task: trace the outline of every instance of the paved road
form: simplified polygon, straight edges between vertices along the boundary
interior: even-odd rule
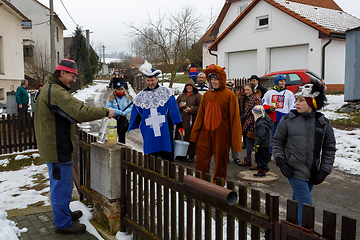
[[[337,230],[340,231],[341,216],[345,216],[359,219],[357,220],[357,235],[360,236],[360,176],[348,174],[344,172],[334,169],[332,173],[327,177],[324,183],[314,187],[312,194],[313,198],[313,205],[316,209],[316,231],[321,232],[323,209],[337,214]],[[235,176],[241,171],[247,171],[248,167],[241,167],[230,160],[228,167],[228,175],[227,180],[233,181],[242,184],[246,185],[250,188],[256,189],[266,193],[276,193],[280,195],[280,204],[281,208],[280,213],[282,219],[285,219],[286,207],[286,201],[292,197],[292,192],[291,187],[286,178],[283,177],[273,160],[269,164],[271,171],[281,176],[279,180],[271,183],[249,183],[236,179]],[[132,130],[127,136],[126,140],[128,145],[139,151],[142,151],[142,138],[140,132],[137,130]],[[103,102],[88,101],[86,103],[90,105],[94,104],[98,106],[102,104],[105,105],[105,101],[108,95],[111,91],[106,89],[102,94]],[[92,123],[91,132],[97,133],[101,123],[95,121]],[[190,168],[195,168],[195,162],[190,163],[185,161],[177,161],[175,162]],[[241,158],[245,155],[244,149],[240,154]],[[213,170],[213,160],[211,168]]]

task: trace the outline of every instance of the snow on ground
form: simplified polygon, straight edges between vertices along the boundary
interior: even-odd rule
[[[16,208],[25,208],[30,204],[40,201],[44,201],[46,205],[50,205],[48,197],[40,195],[43,192],[49,191],[48,187],[39,192],[34,190],[25,190],[20,187],[27,185],[32,187],[35,174],[42,174],[46,177],[48,177],[47,169],[46,165],[35,166],[31,165],[18,171],[4,172],[0,172],[0,239],[18,239],[19,234],[28,229],[18,229],[15,223],[6,219],[7,215],[5,211]],[[334,129],[337,142],[337,149],[334,167],[350,174],[360,175],[360,139],[360,129],[348,131],[344,130]],[[89,98],[99,100],[102,91],[106,89],[109,81],[99,80],[95,80],[94,84],[79,91],[74,94],[75,97],[83,101]],[[336,113],[335,111],[344,104],[344,95],[328,95],[328,104],[323,112],[328,119],[332,120],[349,117],[346,113]],[[87,230],[99,239],[102,239],[95,229],[89,221],[92,217],[91,210],[79,202],[72,202],[70,207],[73,211],[78,209],[83,211],[84,215],[79,221],[87,225]],[[24,152],[34,152],[33,157],[39,156],[36,150],[28,150],[26,151],[0,155],[4,159],[0,161],[0,165],[7,165],[9,162],[8,155],[18,154],[17,160],[25,157]],[[173,86],[174,91],[181,92],[184,88],[184,84],[174,83]],[[118,233],[115,239],[132,239],[132,237],[122,233]],[[129,94],[133,97],[136,95],[134,90],[129,85]],[[170,83],[164,83],[166,87]]]

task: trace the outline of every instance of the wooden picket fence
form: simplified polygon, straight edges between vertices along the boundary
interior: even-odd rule
[[[29,149],[36,149],[37,145],[35,137],[34,126],[34,117],[32,113],[27,113],[25,118],[21,119],[16,114],[8,115],[10,114],[5,115],[1,115],[0,122],[0,154],[10,153],[18,151],[23,151]],[[21,123],[24,127],[25,130],[21,131]]]
[[[341,223],[337,224],[337,214],[327,211],[323,211],[322,232],[315,232],[315,207],[304,204],[303,209],[303,227],[299,226],[297,220],[298,207],[296,202],[292,200],[287,201],[286,210],[286,219],[279,219],[279,196],[275,194],[264,193],[230,181],[225,182],[226,188],[236,191],[238,195],[238,202],[231,206],[214,198],[214,193],[203,194],[184,185],[184,178],[189,175],[201,178],[201,173],[174,163],[155,158],[125,147],[121,151],[121,196],[120,200],[121,210],[121,231],[126,231],[133,234],[134,239],[229,239],[236,239],[245,240],[250,235],[252,240],[261,239],[272,239],[277,240],[288,239],[295,240],[307,239],[356,240],[356,220],[342,215]],[[82,198],[90,195],[90,156],[91,142],[97,141],[95,137],[83,131],[78,129],[77,134],[77,142],[78,146],[74,160],[74,179]],[[205,178],[211,186],[211,176],[206,174]],[[217,179],[217,185],[224,186],[222,179]],[[340,230],[336,226],[341,225]]]

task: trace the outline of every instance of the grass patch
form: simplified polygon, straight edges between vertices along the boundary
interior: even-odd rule
[[[338,118],[340,119],[331,120],[331,123],[335,128],[343,130],[352,130],[360,128],[360,112],[349,112],[351,113],[347,113],[346,112],[347,116],[346,118]]]
[[[178,74],[177,76],[176,74],[175,81],[173,82],[180,83],[185,83],[189,80],[189,76],[184,74]]]
[[[30,158],[24,158],[19,160],[15,160],[15,157],[19,154],[13,155],[8,155],[0,157],[0,160],[7,159],[9,159],[9,164],[8,164],[5,166],[0,165],[0,172],[7,171],[15,171],[19,170],[24,167],[31,166],[29,165],[33,164],[37,166],[44,164],[45,164],[45,161],[39,157],[33,158],[32,155],[35,152],[31,152],[29,153],[22,153],[22,155],[30,156],[28,157]]]
[[[326,92],[326,95],[344,95],[344,92],[342,91],[336,91],[332,92]]]
[[[40,201],[32,204],[30,204],[26,207],[30,208],[28,207],[40,207],[45,205],[45,202],[44,201]]]

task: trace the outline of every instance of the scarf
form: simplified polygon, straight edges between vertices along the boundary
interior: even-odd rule
[[[119,93],[115,91],[114,93],[115,93],[120,99],[123,95],[124,97],[125,91],[123,93]]]

